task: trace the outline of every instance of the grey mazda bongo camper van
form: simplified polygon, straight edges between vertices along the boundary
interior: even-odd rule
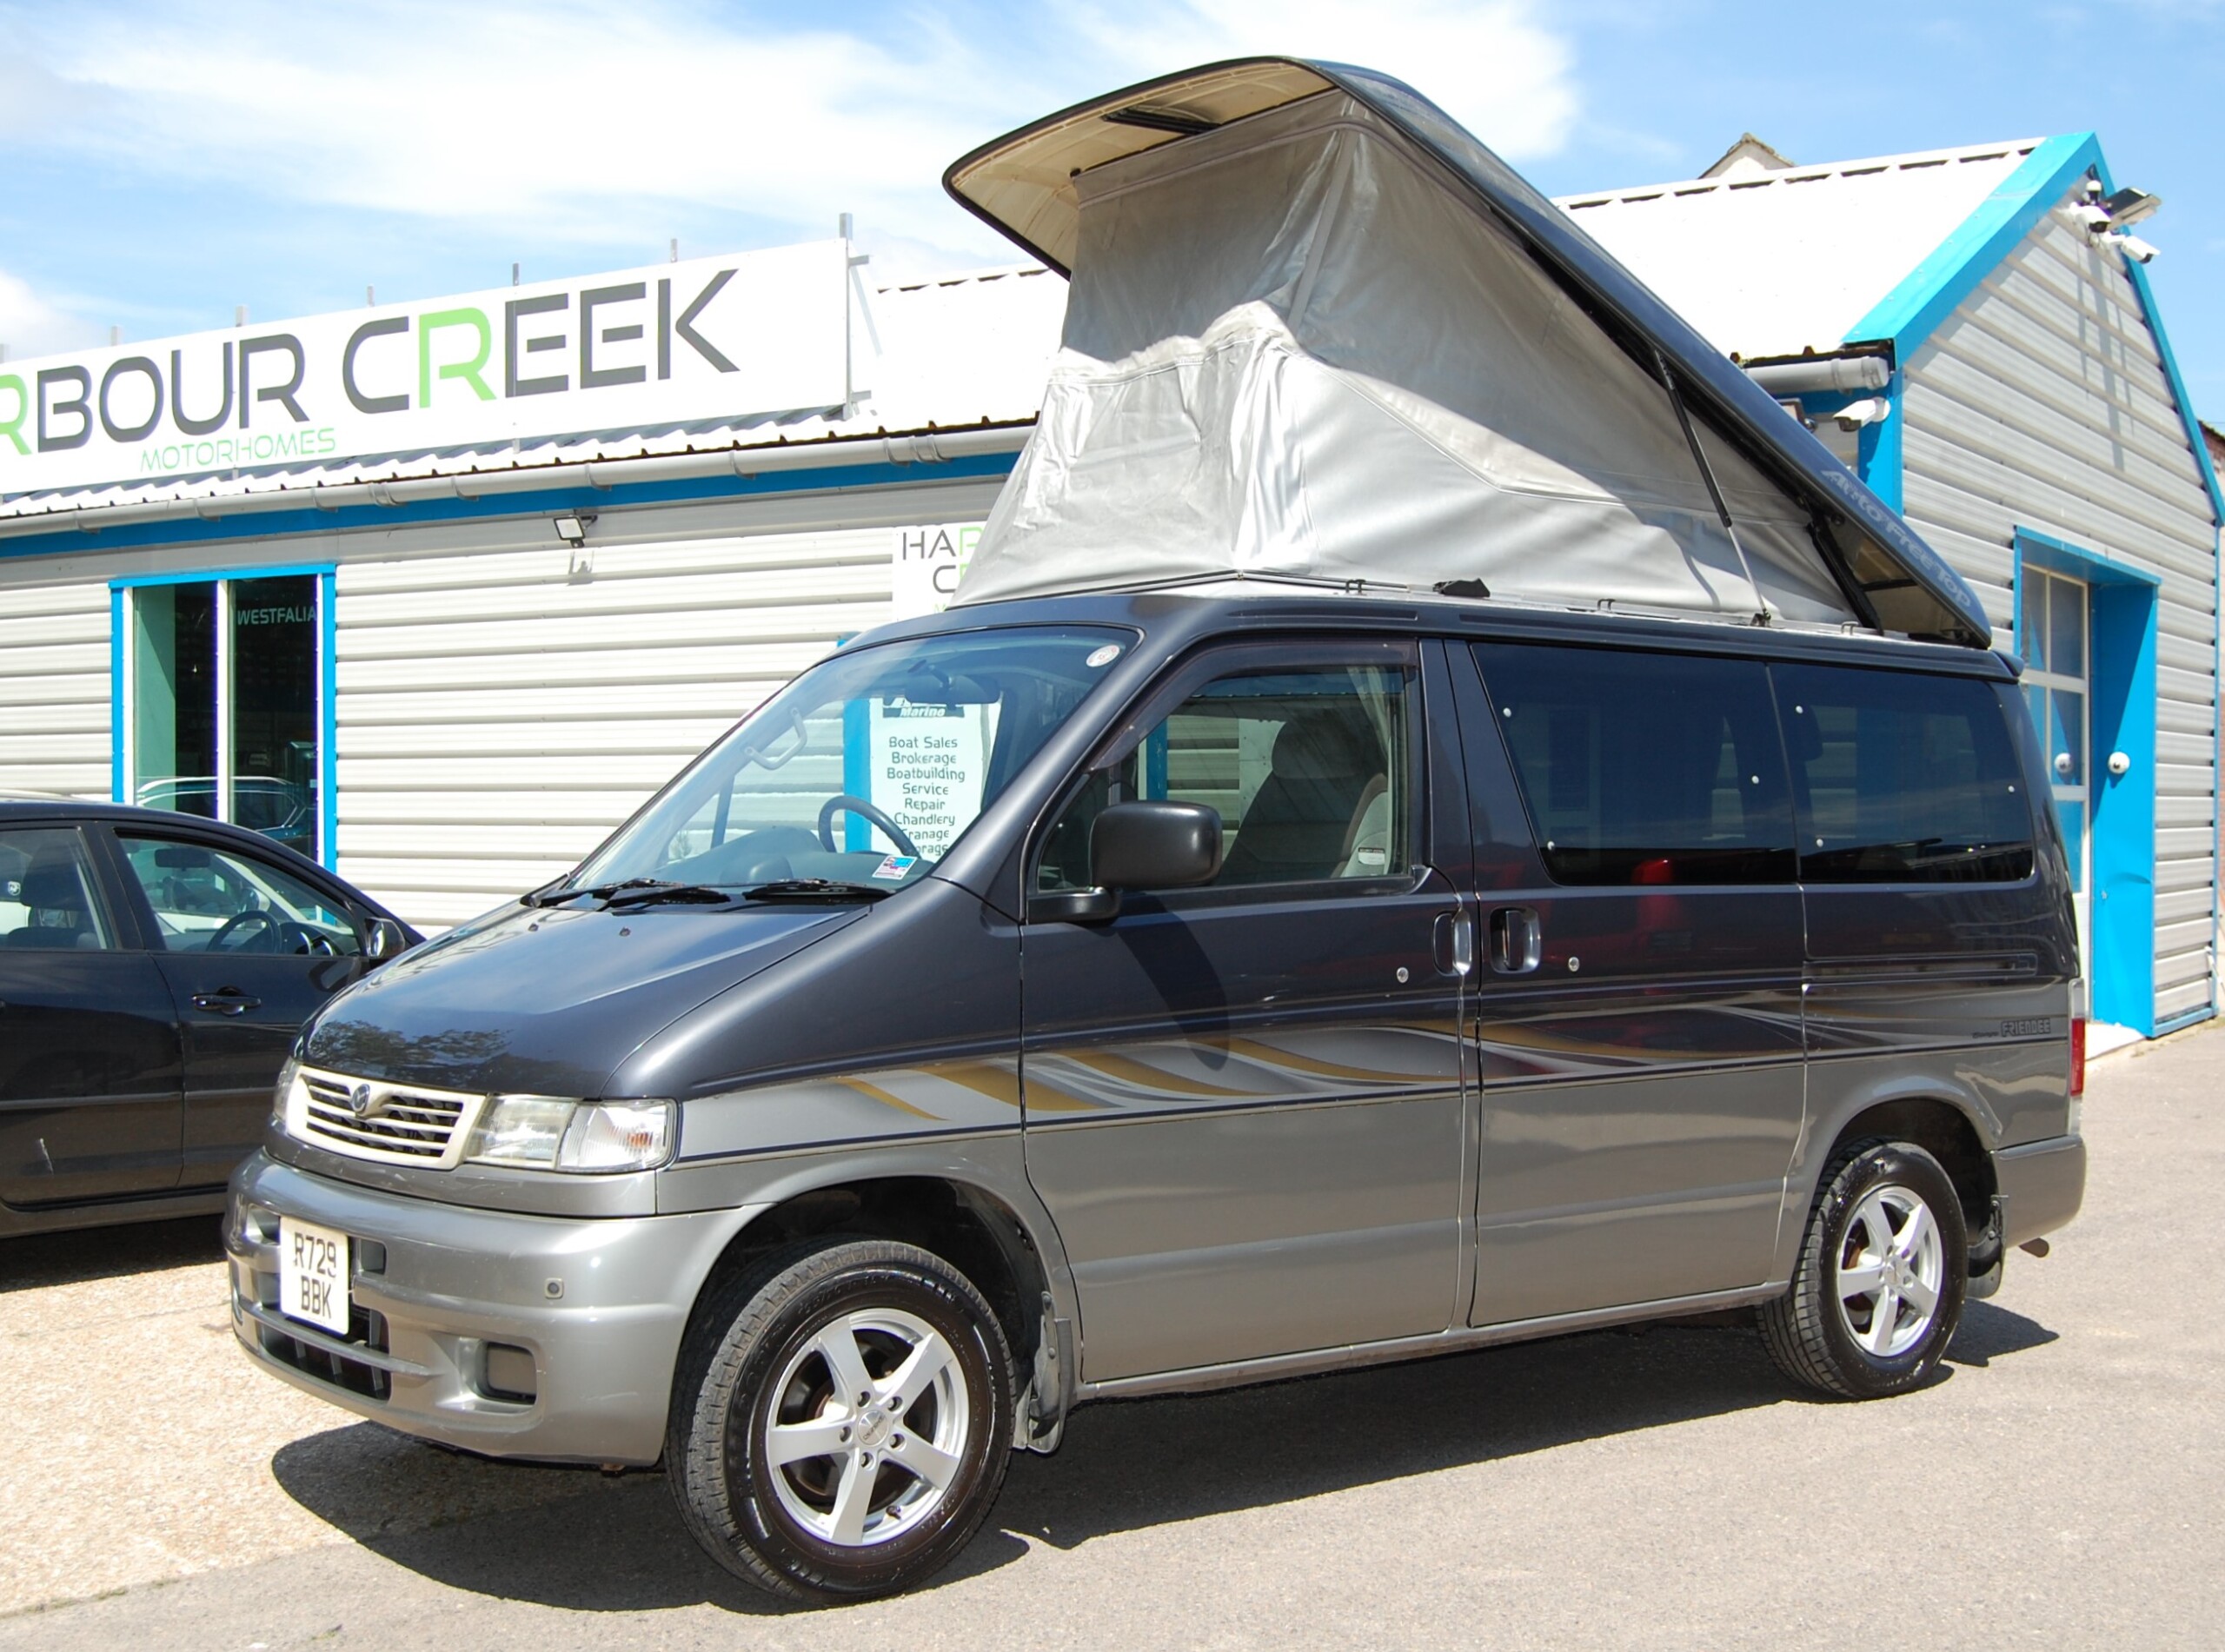
[[[690,1528],[723,1565],[781,1594],[837,1601],[904,1589],[945,1563],[986,1516],[1014,1447],[1049,1451],[1077,1403],[1279,1378],[1625,1321],[1750,1307],[1780,1369],[1821,1394],[1868,1399],[1920,1388],[2009,1250],[2069,1222],[2082,1195],[2077,959],[2068,870],[2017,678],[1969,590],[1809,435],[1466,135],[1396,82],[1334,66],[1254,59],[1112,94],[993,143],[952,169],[953,193],[1073,278],[1066,343],[1036,435],[986,530],[957,608],[858,637],[770,699],[568,876],[391,964],[335,999],[303,1033],[228,1216],[236,1332],[252,1357],[288,1380],[408,1433],[498,1456],[664,1468]]]

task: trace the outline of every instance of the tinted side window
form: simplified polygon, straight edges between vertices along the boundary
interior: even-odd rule
[[[2035,862],[2029,803],[1998,695],[1991,684],[1981,680],[1853,668],[1779,666],[1775,669],[1798,802],[1802,879],[1817,883],[2016,880],[2029,875]]]
[[[1559,883],[1583,886],[1790,883],[1794,875],[1792,831],[1781,748],[1764,667],[1757,661],[1564,647],[1487,643],[1475,648],[1549,876]]]
[[[1171,799],[1211,805],[1222,817],[1225,856],[1214,887],[1405,875],[1413,816],[1408,742],[1413,673],[1405,668],[1352,666],[1322,669],[1232,673],[1205,685],[1159,723],[1117,770],[1093,774],[1051,831],[1039,866],[1037,887],[1046,892],[1086,886],[1088,828],[1107,803],[1136,799]]]
[[[0,830],[0,947],[36,950],[95,950],[110,948],[111,942],[96,893],[97,887],[78,831],[67,827],[29,827]]]

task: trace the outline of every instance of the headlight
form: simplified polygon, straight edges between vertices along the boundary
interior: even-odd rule
[[[272,1127],[282,1133],[287,1131],[294,1091],[298,1085],[299,1063],[290,1055],[282,1067],[276,1082],[269,1121]]]
[[[611,1172],[652,1169],[667,1162],[672,1150],[676,1108],[668,1100],[592,1103],[532,1096],[496,1096],[475,1127],[463,1155],[465,1162],[574,1172]]]

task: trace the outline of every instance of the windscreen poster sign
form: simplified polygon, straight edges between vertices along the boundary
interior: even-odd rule
[[[0,364],[0,494],[230,471],[840,408],[848,397],[848,242],[832,240],[732,256],[691,260],[599,275]]]

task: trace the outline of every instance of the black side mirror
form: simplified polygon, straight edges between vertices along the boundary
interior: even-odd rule
[[[369,964],[376,965],[389,961],[410,949],[410,945],[406,933],[399,924],[389,919],[375,919],[369,923],[363,943],[363,954]]]
[[[1204,805],[1161,800],[1124,803],[1106,807],[1093,823],[1090,841],[1091,889],[1036,896],[1029,904],[1029,918],[1038,921],[1103,922],[1117,915],[1122,890],[1156,890],[1192,886],[1209,882],[1219,872],[1223,859],[1221,819],[1218,811]]]

